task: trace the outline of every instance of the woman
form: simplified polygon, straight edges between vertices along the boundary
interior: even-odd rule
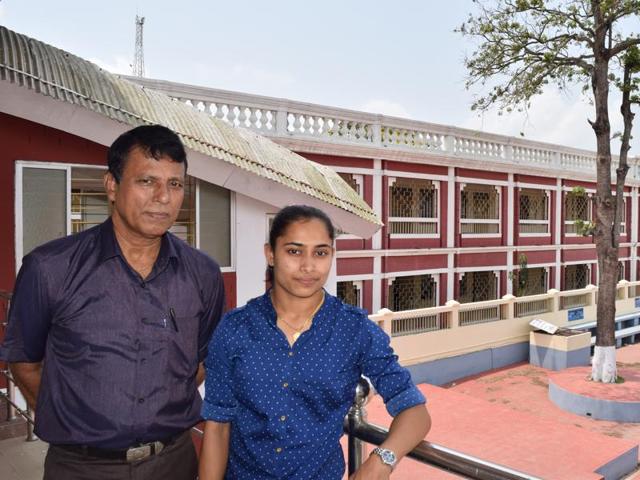
[[[345,304],[322,290],[333,262],[335,231],[329,218],[320,210],[305,206],[289,206],[280,211],[273,221],[265,254],[272,288],[265,294],[226,314],[211,340],[206,365],[206,393],[202,413],[206,423],[200,463],[200,480],[226,479],[255,480],[265,479],[334,480],[342,479],[345,464],[339,441],[342,434],[343,419],[352,403],[356,385],[361,375],[369,377],[394,417],[387,440],[363,464],[352,479],[388,479],[396,462],[424,438],[430,427],[430,418],[424,405],[425,399],[413,384],[407,371],[398,364],[385,333],[368,318],[363,310]]]

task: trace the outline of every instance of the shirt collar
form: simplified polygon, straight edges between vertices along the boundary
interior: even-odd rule
[[[103,262],[116,256],[123,256],[115,236],[112,218],[110,217],[100,226],[99,239],[99,262]],[[174,259],[176,262],[179,258],[175,245],[176,239],[168,232],[163,235],[161,242],[161,248],[155,265],[164,266],[169,259]]]
[[[313,329],[324,323],[324,318],[329,316],[326,314],[333,308],[334,298],[324,288],[324,302],[314,316],[314,320],[310,328]],[[277,320],[277,315],[271,299],[271,288],[261,297],[261,306],[266,313],[269,321],[275,327]]]

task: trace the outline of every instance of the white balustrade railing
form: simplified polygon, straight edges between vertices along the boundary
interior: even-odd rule
[[[560,172],[576,172],[595,176],[595,153],[588,151],[482,132],[412,120],[287,100],[136,77],[125,77],[134,82],[159,91],[233,125],[253,129],[265,135],[281,138],[317,139],[328,142],[363,145],[428,154],[435,154],[477,160],[497,162]],[[640,157],[633,157],[629,159],[630,166],[629,179],[640,180]],[[617,159],[613,158],[612,173],[617,165]]]
[[[549,234],[549,220],[525,220],[519,219],[519,234],[523,235],[538,234]]]
[[[460,218],[460,232],[463,234],[476,234],[480,235],[485,234],[500,234],[500,219],[472,219]]]
[[[566,318],[568,309],[595,307],[597,300],[597,287],[590,285],[583,289],[563,291],[551,290],[544,294],[521,297],[506,294],[502,299],[462,304],[456,301],[450,301],[444,306],[394,312],[384,309],[368,317],[392,336],[396,337],[442,331],[452,331],[462,327],[499,322],[511,322],[526,318],[534,318],[539,315],[556,315],[556,321],[561,318]],[[623,280],[618,283],[616,301],[626,301],[630,299],[640,298],[640,281],[632,282]]]
[[[459,310],[459,326],[465,326],[492,322],[504,319],[500,301],[477,302],[461,304]]]
[[[554,307],[554,299],[547,294],[543,294],[537,295],[516,298],[514,302],[514,315],[518,318],[552,312]]]
[[[592,292],[583,292],[583,288],[579,290],[573,290],[565,291],[560,293],[560,310],[564,310],[592,305],[596,302],[593,298]],[[594,289],[596,287],[591,287]]]
[[[438,218],[416,217],[389,217],[388,219],[389,233],[393,235],[406,235],[410,236],[421,235],[438,235]]]

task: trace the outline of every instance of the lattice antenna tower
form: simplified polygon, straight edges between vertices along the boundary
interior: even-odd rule
[[[144,77],[144,63],[143,40],[143,28],[145,17],[141,17],[136,14],[136,21],[135,19],[136,27],[135,52],[134,57],[133,72],[133,76]]]

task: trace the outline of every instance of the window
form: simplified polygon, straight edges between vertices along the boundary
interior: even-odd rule
[[[578,229],[575,224],[576,220],[587,222],[591,220],[591,197],[587,194],[576,194],[572,192],[566,193],[564,198],[565,218],[565,233],[570,234],[578,234]]]
[[[388,308],[394,311],[400,311],[432,307],[437,305],[437,285],[435,279],[430,275],[417,275],[411,276],[398,277],[390,281],[388,289]]]
[[[196,242],[196,180],[192,177],[186,176],[184,186],[184,200],[174,225],[170,228],[170,232],[177,236],[190,245],[195,246]]]
[[[81,168],[71,167],[71,219],[72,233],[78,233],[101,223],[107,219],[110,214],[110,205],[103,184],[103,179],[105,170],[100,168]]]
[[[566,265],[564,268],[564,282],[565,290],[583,289],[590,283],[590,270],[588,265],[584,264],[576,264],[574,265]]]
[[[549,234],[549,195],[547,191],[538,189],[520,189],[519,196],[519,226],[520,234],[524,235],[533,234]]]
[[[337,297],[345,303],[348,304],[359,307],[362,307],[362,299],[361,294],[362,286],[361,282],[357,281],[341,281],[337,283]]]
[[[438,190],[433,182],[424,179],[390,178],[389,195],[389,233],[394,236],[434,236],[438,234]]]
[[[526,296],[542,294],[546,293],[548,290],[548,272],[546,268],[542,267],[535,268],[528,268],[521,270],[514,271],[513,286],[513,291],[516,296]]]
[[[618,264],[618,268],[617,281],[619,282],[626,279],[625,270],[625,262],[623,261],[619,261]]]
[[[462,303],[467,303],[484,301],[496,299],[498,292],[498,283],[496,274],[491,271],[484,271],[480,272],[467,272],[461,275],[459,282],[460,293],[458,302]]]
[[[70,234],[84,231],[103,222],[111,214],[110,205],[103,186],[104,167],[74,166],[33,162],[18,162],[16,172],[17,199],[16,212],[21,223],[18,227],[19,237],[16,246],[17,261],[40,244]],[[185,183],[185,197],[176,221],[170,231],[189,244],[200,248],[215,258],[222,267],[231,266],[231,195],[229,190],[187,176]]]
[[[625,235],[626,233],[626,227],[627,203],[627,199],[623,196],[622,208],[621,223],[620,221],[619,231],[620,235]]]
[[[462,186],[461,195],[460,215],[461,229],[461,234],[476,234],[483,235],[500,233],[500,196],[498,188],[490,185],[485,185],[471,184]]]

